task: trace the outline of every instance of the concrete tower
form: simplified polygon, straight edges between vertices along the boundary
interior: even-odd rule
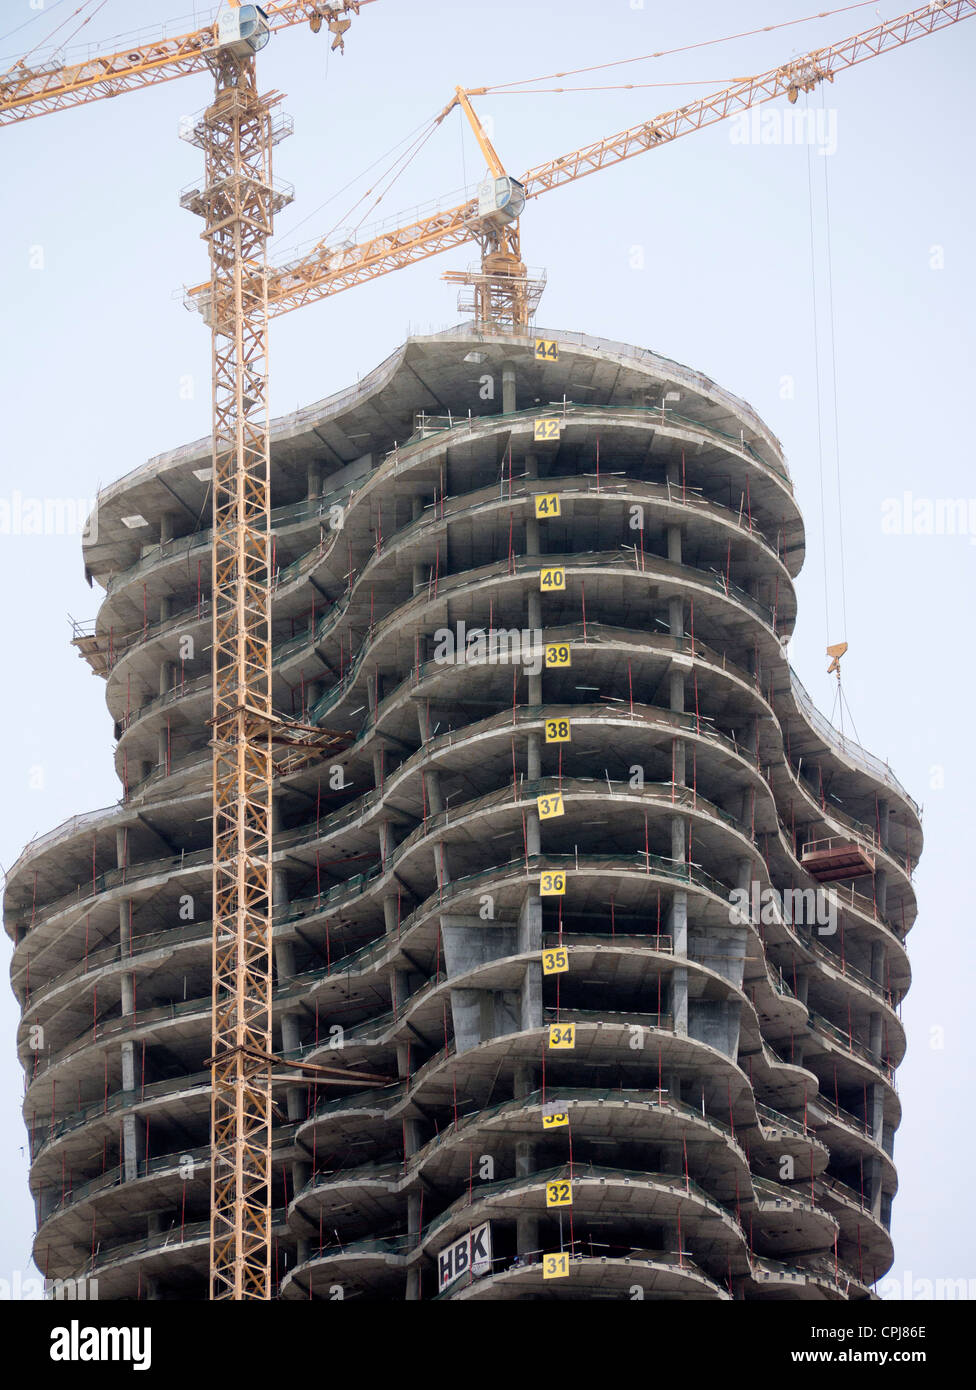
[[[275,806],[275,1044],[282,1056],[349,1068],[347,1086],[279,1085],[275,1154],[275,1282],[282,1298],[864,1298],[891,1264],[892,1140],[901,1115],[892,1077],[906,1046],[897,1008],[910,980],[904,939],[917,914],[911,876],[922,846],[918,808],[886,766],[840,735],[814,708],[783,654],[794,625],[804,532],[779,443],[749,407],[699,374],[650,352],[576,334],[544,333],[557,352],[460,329],[410,340],[357,386],[275,423],[272,446],[275,705],[351,737],[346,753],[278,777]],[[106,686],[123,794],[116,805],[77,817],[28,846],[8,877],[5,912],[21,1026],[39,1269],[52,1278],[96,1276],[101,1298],[205,1298],[207,1285],[210,1001],[209,440],[155,458],[101,494],[84,563],[104,593],[97,620],[74,641]],[[355,1084],[357,1070],[389,1077],[380,1089]]]

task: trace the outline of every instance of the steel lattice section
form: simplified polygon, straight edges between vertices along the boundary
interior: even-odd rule
[[[271,101],[257,95],[253,57],[241,60],[222,54],[214,62],[218,91],[197,132],[206,157],[206,186],[195,207],[206,216],[211,259],[213,382],[213,946],[211,1254],[210,1298],[270,1298],[271,1097],[268,1059],[271,1049],[271,734],[267,360],[266,244],[272,230],[275,197],[271,184]]]

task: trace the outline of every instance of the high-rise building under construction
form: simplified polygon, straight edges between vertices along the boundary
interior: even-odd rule
[[[890,1265],[897,1066],[906,1046],[898,1009],[910,979],[904,939],[917,914],[911,876],[922,846],[918,808],[887,766],[835,731],[815,708],[785,658],[805,541],[781,446],[750,407],[699,374],[651,352],[569,332],[495,338],[466,328],[409,340],[359,384],[274,424],[271,449],[274,701],[285,715],[347,735],[343,751],[278,770],[274,806],[274,1285],[282,1299],[865,1298]],[[39,1269],[51,1279],[97,1278],[100,1298],[197,1299],[207,1297],[211,1029],[210,440],[149,461],[101,494],[85,549],[86,570],[105,591],[97,620],[74,641],[106,686],[122,799],[31,842],[9,874],[4,905],[21,1026]],[[338,1081],[289,1062],[345,1069]]]

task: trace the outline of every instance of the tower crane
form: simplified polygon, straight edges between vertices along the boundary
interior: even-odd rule
[[[266,254],[275,214],[288,200],[272,181],[272,149],[289,130],[278,110],[280,95],[258,93],[255,58],[275,31],[307,20],[314,33],[326,26],[340,52],[352,16],[373,0],[281,0],[261,6],[229,0],[212,25],[184,35],[61,67],[16,65],[0,81],[0,124],[10,124],[208,69],[215,79],[214,99],[187,137],[205,153],[206,184],[184,197],[184,205],[204,217],[211,280],[186,292],[211,327],[213,375],[213,936],[210,1296],[214,1299],[270,1298],[271,984],[271,789],[282,746],[288,768],[342,745],[342,735],[293,724],[274,715],[271,699],[269,458],[267,352],[268,319],[466,243],[477,242],[483,255],[480,270],[447,275],[471,289],[477,327],[495,333],[525,334],[541,288],[521,261],[520,218],[527,200],[782,95],[793,101],[840,71],[976,14],[976,0],[935,0],[899,17],[530,169],[519,180],[509,177],[470,101],[488,89],[458,89],[438,121],[459,105],[472,126],[489,170],[476,198],[349,246],[319,244],[302,257],[269,269]],[[381,1085],[383,1078],[316,1067],[322,1079]]]
[[[214,78],[214,99],[186,137],[205,155],[205,186],[183,197],[183,205],[203,218],[210,257],[213,431],[212,612],[212,785],[213,795],[210,1299],[271,1297],[272,799],[276,744],[291,765],[343,745],[341,736],[290,724],[272,710],[270,588],[270,479],[268,393],[267,247],[276,214],[289,200],[272,179],[272,150],[290,128],[278,111],[281,94],[258,91],[255,58],[275,30],[307,20],[315,33],[326,23],[340,51],[350,19],[368,0],[342,0],[330,5],[294,0],[261,6],[229,0],[212,25],[190,34],[50,71],[17,65],[0,84],[0,122],[18,121],[206,69]],[[382,1078],[361,1078],[363,1084],[382,1084]]]
[[[483,251],[480,271],[450,272],[443,278],[473,287],[476,322],[491,331],[526,333],[531,309],[541,287],[526,272],[521,253],[520,216],[529,200],[784,95],[791,102],[844,70],[976,15],[976,0],[936,0],[823,49],[811,51],[756,76],[745,77],[719,91],[528,169],[519,179],[509,178],[469,99],[487,93],[487,88],[459,90],[437,119],[442,120],[459,105],[473,127],[490,173],[476,197],[350,245],[334,246],[322,240],[302,256],[271,268],[268,278],[268,313],[273,317],[457,247],[475,241]],[[205,285],[187,290],[188,299],[205,313]]]

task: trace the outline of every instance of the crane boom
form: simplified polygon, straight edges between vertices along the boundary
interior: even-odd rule
[[[813,51],[757,76],[742,79],[720,91],[534,167],[521,177],[527,200],[780,96],[793,100],[822,81],[832,81],[836,73],[976,14],[976,0],[950,0],[923,6],[831,46]],[[305,255],[270,271],[268,283],[269,315],[276,316],[481,238],[477,199],[472,199],[355,244],[337,247],[321,242]],[[187,297],[199,297],[206,287],[194,287]],[[466,95],[484,94],[484,87]]]
[[[123,49],[115,53],[93,57],[72,65],[42,65],[33,69],[20,62],[0,79],[0,124],[10,124],[96,100],[104,99],[208,69],[208,57],[212,57],[216,41],[216,26],[212,24],[189,33]],[[373,0],[350,0],[330,6],[317,0],[280,0],[263,6],[270,31],[283,29],[305,21],[320,26],[323,19],[338,27],[337,16],[347,12],[358,13],[361,5]],[[337,27],[332,29],[337,36],[333,47],[341,45],[341,33]]]

